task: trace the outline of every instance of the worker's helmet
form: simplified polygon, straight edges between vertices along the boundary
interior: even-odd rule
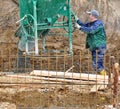
[[[85,12],[89,14],[90,14],[96,17],[99,17],[99,12],[96,10],[93,10]]]

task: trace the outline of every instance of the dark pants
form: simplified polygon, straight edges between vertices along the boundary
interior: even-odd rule
[[[106,47],[101,47],[97,49],[92,51],[92,57],[93,67],[95,71],[99,72],[104,69],[104,56],[106,49]]]

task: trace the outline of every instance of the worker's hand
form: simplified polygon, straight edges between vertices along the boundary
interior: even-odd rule
[[[79,19],[76,15],[75,18],[76,20],[80,20]]]
[[[82,27],[77,23],[76,22],[75,26],[78,30],[79,29]]]

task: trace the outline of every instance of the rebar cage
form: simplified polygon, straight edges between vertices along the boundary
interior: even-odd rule
[[[40,54],[37,58],[35,55],[30,56],[30,57],[22,52],[22,53],[18,50],[15,43],[0,43],[0,76],[0,102],[9,102],[13,104],[17,109],[87,109],[99,109],[108,108],[112,109],[112,104],[119,108],[120,94],[119,88],[120,78],[116,79],[111,75],[116,75],[116,71],[114,67],[113,67],[115,62],[120,63],[120,51],[116,50],[110,53],[108,52],[106,53],[104,61],[105,69],[109,72],[107,76],[100,76],[97,72],[93,71],[92,66],[91,55],[88,50],[79,51],[77,54],[73,54],[72,56],[68,56],[65,50],[62,55],[61,53],[51,54],[50,52],[46,53],[40,52]],[[18,59],[19,61],[20,58],[23,62],[19,63]],[[16,53],[19,52],[19,54]]]

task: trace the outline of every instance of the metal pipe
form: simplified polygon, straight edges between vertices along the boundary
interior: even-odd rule
[[[37,56],[39,52],[38,49],[38,39],[37,26],[37,8],[36,10],[37,1],[35,0],[33,0],[33,5],[34,19],[35,19],[34,22],[34,27],[35,31],[34,29],[35,39],[35,53]]]
[[[68,17],[68,21],[69,21],[68,25],[69,37],[69,53],[72,54],[72,26],[71,13],[71,0],[68,0],[68,7],[69,11],[68,14],[69,12]]]

